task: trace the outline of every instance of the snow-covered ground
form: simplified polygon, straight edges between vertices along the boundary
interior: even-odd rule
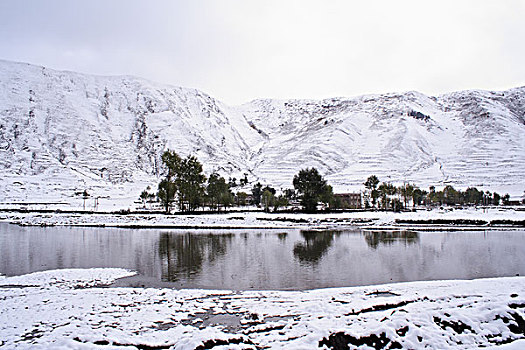
[[[517,349],[525,346],[525,278],[520,277],[458,281],[415,282],[374,286],[300,291],[234,291],[110,288],[97,286],[134,273],[123,269],[90,269],[86,270],[56,270],[0,279],[0,347],[26,349],[113,349],[128,348],[149,349],[294,349],[333,348],[347,344],[353,347],[362,343],[376,349],[408,348],[469,349],[514,342],[500,347],[504,349]]]
[[[437,221],[431,225],[434,230],[439,226],[448,227],[451,223],[446,221],[457,221],[454,225],[454,229],[461,229],[461,225],[478,226],[485,228],[497,228],[503,226],[501,222],[521,222],[521,229],[525,220],[525,211],[520,208],[504,208],[500,207],[484,208],[477,208],[471,207],[463,209],[438,208],[431,210],[420,210],[413,212],[358,211],[354,212],[318,214],[303,214],[248,212],[233,212],[221,214],[186,215],[140,214],[121,215],[111,214],[81,214],[0,212],[0,221],[8,222],[22,225],[57,225],[123,227],[219,228],[334,228],[352,226],[369,227],[373,228],[390,227],[416,226],[420,229],[424,229],[427,221],[432,220]]]
[[[85,269],[53,270],[12,277],[0,277],[0,347],[27,349],[116,349],[125,348],[152,349],[296,349],[356,347],[386,349],[400,348],[469,349],[481,347],[508,349],[525,348],[525,280],[522,276],[465,281],[449,280],[301,291],[242,291],[107,287],[116,279],[134,275],[133,271],[114,269]],[[458,220],[483,221],[482,229],[496,229],[500,226],[486,226],[495,221],[525,221],[525,211],[497,208],[469,208],[462,210],[439,209],[404,213],[380,212],[354,212],[334,214],[273,214],[257,212],[204,215],[147,215],[0,213],[0,220],[23,225],[90,225],[147,227],[288,228],[338,228],[355,225],[372,228],[398,227],[404,225],[395,220]],[[426,225],[418,225],[416,229],[425,229]]]

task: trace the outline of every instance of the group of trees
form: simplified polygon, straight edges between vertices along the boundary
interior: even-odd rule
[[[304,211],[309,212],[313,212],[317,211],[318,204],[321,203],[327,207],[334,207],[336,203],[332,188],[315,168],[307,168],[300,171],[293,179],[293,183],[294,189],[285,189],[281,195],[276,196],[276,190],[269,186],[263,187],[259,182],[252,188],[253,201],[255,205],[262,205],[266,212],[271,208],[275,211],[280,207],[285,207],[289,205],[291,201],[298,199]]]
[[[221,206],[227,207],[233,204],[235,199],[229,185],[224,178],[215,173],[211,174],[209,178],[204,175],[202,165],[195,157],[190,155],[185,158],[181,158],[175,151],[169,151],[164,152],[161,159],[166,171],[165,176],[158,185],[158,190],[157,195],[167,213],[176,200],[180,211],[193,211],[206,204],[213,209],[219,210]]]
[[[208,178],[204,175],[202,165],[195,157],[190,155],[182,159],[176,152],[168,150],[163,153],[161,159],[165,169],[165,175],[159,184],[156,196],[146,190],[141,193],[140,198],[145,207],[146,203],[157,197],[167,213],[175,203],[181,211],[189,212],[194,211],[202,206],[207,206],[214,211],[234,205],[246,205],[249,195],[245,192],[240,191],[234,194],[231,189],[238,186],[244,186],[248,184],[247,173],[241,178],[239,185],[236,178],[231,178],[227,181],[217,173],[212,173]],[[337,204],[331,188],[315,168],[301,170],[294,178],[293,183],[294,189],[285,189],[282,194],[278,195],[276,189],[269,186],[264,186],[260,183],[255,184],[252,189],[251,204],[263,207],[265,211],[276,211],[281,207],[289,206],[291,200],[299,200],[304,210],[308,212],[316,212],[319,201],[327,207],[333,207]]]
[[[253,204],[263,207],[265,211],[270,211],[271,207],[275,212],[281,207],[286,207],[293,201],[298,200],[304,211],[309,212],[316,212],[320,202],[326,207],[334,208],[337,204],[337,200],[334,196],[332,187],[323,178],[315,168],[307,168],[300,171],[293,179],[293,189],[287,189],[283,190],[281,195],[276,195],[276,190],[268,185],[264,187],[258,182],[252,189]]]
[[[426,193],[425,191],[420,189],[416,186],[409,183],[404,184],[401,186],[397,187],[390,183],[384,182],[380,183],[379,179],[375,175],[371,175],[364,184],[366,190],[364,199],[366,208],[378,206],[383,209],[389,209],[398,210],[402,207],[408,207],[408,203],[411,198],[413,205],[419,204]],[[394,197],[397,193],[398,197]]]
[[[237,179],[234,177],[230,177],[228,181],[228,185],[232,188],[239,186],[244,186],[248,184],[248,174],[246,173],[244,173],[242,178],[240,178],[239,183],[238,185],[237,183]]]
[[[379,179],[374,174],[368,178],[364,184],[366,189],[365,194],[365,207],[378,207],[384,209],[400,210],[402,208],[408,208],[410,200],[413,206],[424,204],[429,205],[499,205],[500,201],[504,205],[509,204],[510,198],[509,193],[502,196],[496,192],[485,191],[480,191],[474,187],[468,188],[464,191],[456,190],[453,186],[449,185],[445,186],[442,191],[436,191],[435,186],[430,186],[428,191],[424,190],[413,184],[407,183],[400,186],[394,186],[393,184],[384,182],[380,183]]]
[[[279,207],[285,207],[289,205],[289,202],[292,197],[289,197],[285,194],[277,196],[276,194],[277,190],[269,186],[263,187],[259,181],[252,189],[252,201],[253,205],[262,206],[267,213],[271,208],[275,211],[277,211]]]
[[[175,202],[179,209],[186,212],[195,210],[202,206],[206,206],[215,211],[235,205],[246,205],[250,196],[245,192],[240,191],[234,194],[231,188],[248,185],[247,173],[240,181],[238,186],[236,178],[231,178],[227,181],[217,173],[213,173],[207,178],[203,173],[203,166],[195,157],[190,155],[182,159],[176,152],[167,150],[161,157],[165,170],[165,175],[158,185],[158,191],[156,195],[167,213]],[[464,191],[457,190],[449,184],[440,191],[436,191],[435,186],[430,186],[429,191],[424,190],[413,184],[407,183],[397,186],[387,182],[380,182],[376,175],[371,175],[364,184],[365,188],[364,199],[365,208],[378,208],[397,211],[409,207],[410,201],[413,206],[424,204],[429,205],[490,205],[509,204],[510,197],[507,193],[503,196],[495,192],[481,191],[475,188],[468,188]],[[315,168],[301,169],[293,179],[293,189],[285,189],[279,196],[274,188],[257,183],[252,187],[250,204],[257,205],[267,211],[276,211],[281,207],[285,207],[297,199],[305,212],[316,212],[320,203],[324,208],[335,209],[340,208],[340,199],[334,195],[332,188]],[[146,202],[150,201],[156,196],[144,190],[140,196],[145,206]]]
[[[428,195],[427,196],[427,201],[431,204],[435,203],[439,204],[456,205],[456,204],[467,205],[471,204],[474,205],[508,205],[510,201],[510,196],[508,193],[502,196],[496,192],[485,191],[485,192],[474,187],[468,188],[464,191],[454,189],[451,185],[446,185],[442,191],[436,191],[435,186],[430,186]]]

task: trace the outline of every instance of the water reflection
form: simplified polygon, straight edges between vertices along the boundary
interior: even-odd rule
[[[340,231],[329,230],[325,231],[301,231],[300,233],[304,241],[295,244],[293,251],[294,256],[301,262],[309,264],[317,264],[331,246],[335,235],[339,235]]]
[[[244,231],[197,230],[193,232],[181,230],[147,230],[63,227],[22,227],[0,223],[0,274],[19,275],[37,271],[64,268],[120,267],[137,271],[138,275],[132,280],[121,280],[122,286],[228,289],[238,290],[255,289],[287,289],[294,290],[376,284],[394,282],[440,279],[463,279],[504,276],[525,275],[525,230],[470,232],[359,231],[248,230]]]
[[[277,236],[280,241],[284,243],[286,240],[288,233],[286,232],[280,232],[282,233],[278,233]]]
[[[380,244],[386,245],[386,246],[395,244],[396,243],[404,243],[405,245],[409,245],[419,243],[419,236],[417,232],[411,231],[365,231],[364,236],[365,240],[370,248],[377,249]]]
[[[189,277],[200,272],[202,268],[203,262],[212,263],[221,256],[225,255],[234,235],[230,233],[224,234],[206,234],[178,233],[162,232],[159,238],[159,250],[162,266],[162,280],[170,282],[178,281],[182,277]]]

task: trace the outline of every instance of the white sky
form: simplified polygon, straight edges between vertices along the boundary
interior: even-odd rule
[[[525,0],[354,1],[322,0],[230,0],[146,1],[116,0],[54,1],[2,0],[0,4],[0,58],[43,65],[57,69],[109,75],[130,74],[165,83],[197,88],[229,104],[239,104],[255,98],[319,98],[412,90],[433,94],[472,88],[499,90],[525,85]]]

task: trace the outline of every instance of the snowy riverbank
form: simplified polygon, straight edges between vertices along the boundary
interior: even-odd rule
[[[416,227],[420,230],[446,228],[452,226],[456,229],[479,227],[483,229],[512,228],[525,228],[525,211],[520,208],[508,208],[494,207],[492,208],[438,209],[396,213],[379,211],[362,211],[339,213],[299,214],[251,212],[237,212],[210,214],[167,215],[161,214],[131,214],[125,215],[92,213],[88,214],[21,212],[0,212],[0,221],[24,225],[53,226],[57,225],[146,228],[223,228],[227,229],[244,228],[293,228],[334,229],[352,226],[358,226],[366,228],[399,228]]]
[[[525,300],[525,278],[520,277],[458,281],[415,282],[373,286],[315,290],[298,292],[282,291],[233,291],[111,288],[95,287],[134,273],[120,269],[88,269],[84,270],[56,270],[0,279],[0,346],[7,348],[34,349],[66,349],[127,348],[132,345],[139,349],[250,349],[265,348],[308,349],[347,344],[366,344],[380,348],[440,348],[469,349],[513,342],[501,348],[517,348],[525,346],[524,336]]]

